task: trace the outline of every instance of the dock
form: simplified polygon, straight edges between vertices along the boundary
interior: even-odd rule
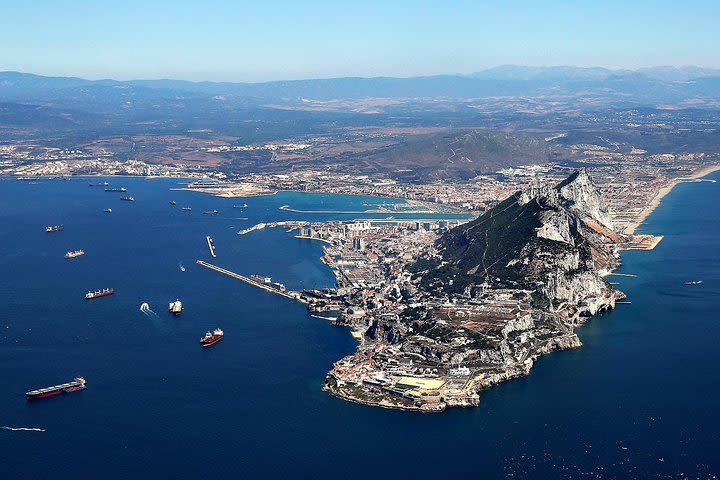
[[[213,241],[211,237],[210,236],[206,236],[206,240],[208,245],[211,256],[214,258],[216,257],[215,249]]]
[[[245,235],[253,231],[258,230],[264,229],[267,225],[264,223],[260,223],[258,224],[253,226],[249,228],[241,230],[237,232],[237,235]]]
[[[253,279],[244,276],[201,260],[196,260],[197,264],[226,275],[262,289],[275,294],[283,296],[287,298],[296,299],[294,292],[283,292],[267,285],[253,280]]]
[[[639,276],[637,274],[621,273],[609,273],[605,276],[615,276],[628,277],[632,277],[634,278]]]

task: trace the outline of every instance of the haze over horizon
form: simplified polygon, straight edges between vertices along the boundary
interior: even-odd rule
[[[115,5],[81,0],[69,5],[43,0],[29,4],[13,4],[4,6],[4,29],[8,40],[0,45],[0,70],[26,72],[50,76],[73,76],[90,79],[171,79],[198,81],[258,82],[278,80],[350,77],[407,77],[443,74],[468,74],[500,65],[567,65],[621,69],[632,69],[658,65],[720,67],[715,49],[720,37],[713,23],[720,15],[720,3],[698,0],[680,5],[667,1],[626,3],[614,0],[600,5],[567,5],[557,0],[541,3],[522,1],[507,5],[461,1],[439,5],[421,5],[403,0],[386,6],[380,2],[351,3],[318,1],[306,4],[284,1],[263,5],[218,0],[201,4],[189,1],[144,3],[134,0]]]
[[[649,73],[654,72],[661,77],[664,72],[670,77],[676,76],[699,77],[720,75],[720,68],[710,67],[699,65],[656,65],[634,68],[612,68],[603,66],[549,65],[527,65],[503,64],[475,70],[471,72],[440,72],[424,75],[375,75],[371,76],[357,75],[347,75],[323,77],[291,78],[281,78],[255,81],[227,80],[190,79],[167,76],[126,78],[81,76],[72,74],[55,75],[19,70],[0,70],[0,74],[18,74],[52,78],[74,78],[90,81],[111,81],[126,82],[149,81],[184,81],[198,83],[260,84],[278,82],[337,80],[356,78],[366,80],[385,78],[394,79],[406,79],[445,76],[472,77],[502,79],[525,80],[533,78],[533,74],[539,74],[554,70],[558,70],[558,76],[572,72],[579,73],[586,72],[589,77],[593,71],[598,72],[603,70],[610,74],[641,73]]]

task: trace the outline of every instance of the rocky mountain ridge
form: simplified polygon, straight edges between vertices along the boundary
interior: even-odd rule
[[[619,237],[613,230],[607,207],[586,169],[580,169],[556,186],[535,188],[516,193],[482,216],[475,220],[451,230],[439,238],[435,246],[437,251],[436,266],[421,273],[424,284],[429,288],[439,288],[449,293],[458,294],[479,285],[533,290],[539,303],[554,308],[564,303],[576,306],[581,315],[592,315],[604,308],[612,308],[617,295],[615,291],[600,275],[602,271],[614,268],[620,262],[615,243]]]

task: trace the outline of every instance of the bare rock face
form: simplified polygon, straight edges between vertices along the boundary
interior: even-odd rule
[[[439,268],[426,272],[422,280],[428,287],[439,286],[450,293],[456,293],[470,285],[487,283],[502,287],[517,287],[536,291],[553,304],[565,303],[575,305],[580,313],[591,315],[603,309],[614,307],[616,295],[614,290],[597,272],[612,267],[611,262],[617,261],[610,236],[614,235],[605,200],[584,168],[575,172],[555,187],[533,188],[513,195],[485,214],[474,221],[451,230],[438,240],[436,247],[443,260]]]
[[[559,184],[556,188],[562,198],[569,202],[569,208],[577,213],[582,217],[589,217],[612,231],[612,222],[609,215],[607,205],[601,197],[600,192],[591,179],[586,168],[582,168],[574,173],[564,181]]]

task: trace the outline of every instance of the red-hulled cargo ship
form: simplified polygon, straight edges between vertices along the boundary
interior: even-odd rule
[[[212,333],[208,331],[200,340],[201,347],[208,347],[213,345],[223,339],[224,333],[220,328],[216,328]]]
[[[114,289],[110,288],[106,288],[106,289],[95,291],[89,291],[85,296],[86,299],[92,299],[104,296],[113,294],[114,293]]]
[[[26,398],[29,400],[42,398],[66,393],[70,393],[81,390],[86,389],[86,383],[85,379],[81,377],[77,377],[70,382],[62,384],[30,391],[26,393]]]

